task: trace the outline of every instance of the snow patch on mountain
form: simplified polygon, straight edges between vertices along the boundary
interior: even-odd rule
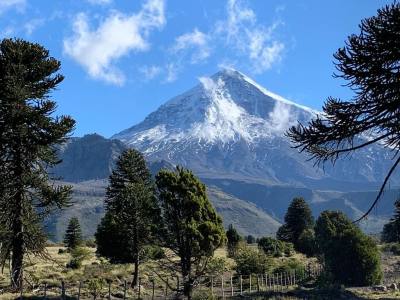
[[[166,147],[171,148],[181,142],[181,148],[194,143],[199,146],[207,147],[218,144],[223,146],[241,141],[250,145],[256,143],[262,139],[271,139],[275,137],[281,137],[290,126],[295,125],[301,114],[303,119],[311,116],[311,109],[305,110],[300,106],[276,95],[272,98],[272,94],[255,83],[251,79],[236,71],[231,69],[222,71],[211,77],[199,77],[200,84],[191,90],[165,103],[160,109],[153,113],[140,124],[122,132],[114,137],[128,144],[137,146],[145,152],[150,153]]]

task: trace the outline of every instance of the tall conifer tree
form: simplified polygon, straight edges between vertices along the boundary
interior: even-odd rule
[[[78,247],[82,242],[82,234],[80,224],[78,218],[74,217],[70,219],[70,220],[67,227],[64,239],[64,243],[67,248],[71,250],[72,250]]]
[[[66,141],[67,136],[73,129],[75,123],[73,119],[67,116],[55,117],[56,103],[50,99],[50,92],[55,89],[64,77],[58,73],[61,63],[49,55],[49,51],[39,45],[17,39],[5,39],[0,42],[0,184],[0,220],[1,226],[6,232],[6,239],[1,250],[1,258],[3,265],[6,258],[11,254],[11,280],[13,287],[19,288],[23,281],[23,260],[26,253],[43,254],[46,239],[41,224],[42,219],[54,208],[62,208],[68,204],[71,187],[50,184],[47,169],[59,162],[56,153],[56,146]]]
[[[159,212],[154,192],[154,185],[145,161],[141,153],[133,149],[129,149],[121,154],[109,179],[109,186],[107,187],[106,210],[106,214],[99,226],[96,235],[96,239],[98,246],[97,250],[98,254],[109,258],[112,262],[125,263],[134,263],[134,274],[132,282],[132,286],[138,285],[140,256],[143,255],[144,246],[149,243],[159,221]]]

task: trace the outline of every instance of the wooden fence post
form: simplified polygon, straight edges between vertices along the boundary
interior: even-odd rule
[[[43,299],[46,300],[47,298],[47,283],[45,283],[44,286],[44,294]]]
[[[165,294],[165,299],[167,299],[168,291],[168,277],[166,281]]]
[[[155,281],[153,277],[152,282],[152,300],[154,300],[155,294]]]
[[[243,286],[242,275],[240,275],[240,295],[244,294],[243,293]]]
[[[111,280],[109,280],[108,283],[108,300],[111,300]]]
[[[61,281],[61,299],[64,300],[65,300],[65,282],[63,281]]]
[[[79,281],[78,292],[78,297],[77,295],[78,300],[80,300],[81,290],[82,285],[82,281]]]
[[[138,292],[138,299],[141,299],[141,277],[139,277],[139,281]]]
[[[234,292],[233,281],[232,274],[230,277],[231,294],[231,296],[234,296]]]
[[[257,275],[257,292],[261,291],[260,290],[259,279],[259,275]]]
[[[213,297],[214,295],[214,287],[213,276],[211,276],[211,293]]]
[[[252,276],[250,273],[249,278],[249,291],[251,294],[252,290]]]
[[[128,281],[124,280],[124,288],[123,299],[125,300],[126,298],[127,286],[127,282]]]
[[[224,277],[222,274],[221,279],[221,286],[222,294],[222,298],[225,299],[224,286]]]
[[[296,284],[296,270],[294,270],[293,275],[293,280],[295,286]]]

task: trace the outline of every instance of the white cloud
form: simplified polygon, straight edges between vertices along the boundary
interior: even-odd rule
[[[282,22],[274,22],[271,26],[267,27],[259,24],[255,12],[251,9],[245,6],[243,2],[239,0],[228,0],[226,9],[227,13],[227,19],[217,23],[216,30],[217,34],[224,36],[227,44],[237,49],[242,55],[246,55],[252,64],[253,68],[256,73],[261,73],[272,68],[273,64],[281,61],[283,52],[285,48],[284,43],[274,38],[275,31]]]
[[[177,78],[178,72],[178,67],[177,65],[173,63],[170,63],[166,65],[166,75],[165,82],[170,83],[170,82],[174,82]]]
[[[64,40],[64,52],[82,65],[91,77],[104,80],[112,84],[121,85],[125,82],[125,76],[114,64],[122,57],[133,51],[145,51],[149,49],[148,35],[151,30],[163,27],[165,23],[164,8],[164,0],[147,0],[144,4],[139,12],[135,14],[127,15],[117,11],[113,11],[106,19],[102,21],[96,29],[91,29],[87,15],[81,13],[76,16],[73,25],[74,34]]]
[[[33,19],[24,24],[24,28],[26,33],[28,36],[32,34],[35,30],[44,25],[45,21],[45,19],[41,18],[36,18],[38,19]]]
[[[151,80],[158,76],[162,71],[162,68],[158,66],[154,66],[155,65],[151,66],[143,66],[140,70],[141,74],[142,73],[146,80]]]
[[[226,7],[226,16],[216,22],[210,31],[201,31],[197,28],[175,38],[174,44],[170,48],[170,52],[174,55],[168,59],[174,62],[174,65],[183,68],[187,60],[192,64],[201,62],[210,57],[213,49],[210,45],[215,45],[220,49],[225,47],[228,51],[226,56],[222,58],[222,65],[228,65],[232,67],[238,63],[245,64],[250,67],[252,73],[262,73],[271,69],[274,65],[282,60],[285,44],[275,37],[277,29],[283,23],[279,21],[273,22],[270,26],[266,26],[258,21],[255,11],[247,6],[245,0],[227,0]],[[171,72],[173,80],[165,80],[168,82],[174,81],[177,75],[177,71]],[[276,13],[280,12],[282,8],[277,8]]]
[[[274,63],[281,61],[282,57],[282,53],[285,48],[284,44],[280,41],[274,40],[269,43],[270,36],[264,32],[254,31],[249,34],[249,38],[248,51],[249,57],[253,62],[253,66],[256,73],[262,73],[263,71],[271,69]]]
[[[280,133],[287,131],[291,126],[296,124],[297,122],[297,116],[292,114],[291,110],[291,106],[281,101],[275,101],[275,105],[273,111],[269,113],[269,120],[271,124],[271,127],[275,132]]]
[[[191,63],[197,63],[203,61],[210,56],[210,48],[208,44],[210,38],[204,33],[195,28],[192,32],[187,33],[177,37],[174,45],[172,49],[175,53],[190,49],[194,51],[191,56]]]
[[[0,14],[10,9],[14,8],[18,10],[19,11],[23,11],[26,5],[26,0],[0,0]]]

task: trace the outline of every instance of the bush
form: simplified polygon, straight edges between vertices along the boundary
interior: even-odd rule
[[[67,249],[60,248],[58,251],[58,254],[64,254],[68,252]]]
[[[294,248],[292,243],[289,243],[275,239],[271,237],[263,237],[259,239],[258,244],[259,249],[260,249],[267,255],[273,256],[276,257],[280,257],[284,255],[289,256],[293,255]]]
[[[390,252],[394,255],[400,255],[400,244],[398,243],[387,243],[389,244],[385,244],[382,248],[382,251],[386,252]]]
[[[87,247],[92,248],[96,248],[96,244],[95,239],[89,239],[85,241],[86,248]]]
[[[367,236],[357,227],[341,212],[328,211],[324,211],[318,219],[316,227],[316,240],[326,266],[326,271],[332,273],[332,283],[350,286],[366,286],[380,283],[382,276],[380,265],[380,256],[377,246],[373,240]]]
[[[145,255],[144,255],[146,259],[157,260],[162,259],[166,257],[165,254],[164,250],[162,247],[155,245],[147,245],[149,246],[145,246],[144,249]]]
[[[78,247],[71,250],[71,260],[67,263],[66,267],[68,268],[75,269],[79,269],[82,265],[83,261],[89,258],[91,253],[90,252],[90,251],[82,247]]]
[[[228,262],[225,258],[221,257],[212,257],[208,263],[206,271],[207,274],[211,275],[215,275],[222,274],[227,271],[229,271],[230,267]]]
[[[256,249],[244,246],[244,247],[239,248],[237,254],[235,258],[236,265],[236,269],[237,273],[244,275],[253,274],[264,274],[268,272],[273,266],[273,262],[271,258],[261,251],[259,251]]]
[[[308,256],[314,256],[317,252],[317,246],[315,238],[315,233],[313,229],[307,229],[303,231],[303,232],[300,236],[297,243],[298,251]]]
[[[295,271],[298,275],[304,272],[305,267],[303,263],[298,260],[294,258],[290,258],[290,259],[283,261],[277,266],[275,268],[273,272],[276,273],[289,273]]]
[[[87,285],[90,293],[93,297],[95,299],[100,296],[101,298],[101,293],[104,286],[105,282],[103,279],[99,278],[94,278],[89,280]]]

